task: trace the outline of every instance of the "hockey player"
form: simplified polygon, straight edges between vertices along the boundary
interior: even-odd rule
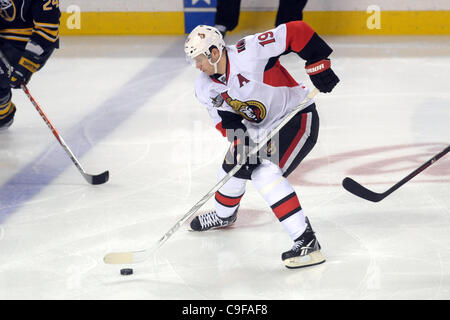
[[[219,171],[218,178],[222,179],[233,167],[236,161],[244,161],[244,166],[215,194],[215,211],[194,217],[190,225],[193,231],[202,231],[230,226],[236,221],[240,201],[244,194],[247,180],[251,180],[258,191],[268,204],[294,242],[292,249],[282,253],[282,258],[287,268],[297,268],[319,264],[325,261],[320,251],[320,246],[308,219],[304,214],[295,190],[286,179],[315,145],[318,136],[319,120],[315,105],[312,101],[296,114],[279,132],[277,138],[268,143],[266,156],[262,156],[253,161],[246,156],[246,151],[264,138],[270,130],[276,127],[309,93],[309,89],[303,84],[297,82],[280,63],[279,56],[295,51],[306,63],[306,71],[315,87],[322,92],[330,92],[340,80],[331,69],[331,64],[328,57],[333,50],[303,21],[294,21],[279,25],[275,29],[245,37],[234,46],[225,46],[221,33],[213,27],[201,25],[195,28],[186,39],[185,46],[186,57],[202,72],[195,84],[196,97],[207,109],[217,129],[230,140],[231,146]],[[244,137],[240,136],[237,132],[245,132]]]
[[[16,108],[12,100],[12,95],[11,88],[19,88],[22,83],[27,84],[34,73],[42,68],[53,52],[59,45],[59,23],[60,17],[59,0],[0,0],[0,50],[7,62],[0,60],[0,130],[8,128],[13,123]],[[9,63],[11,69],[7,68]]]

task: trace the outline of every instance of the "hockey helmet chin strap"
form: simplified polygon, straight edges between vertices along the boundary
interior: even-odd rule
[[[218,64],[222,57],[223,53],[223,48],[221,51],[220,49],[220,53],[219,57],[215,63],[212,62],[212,54],[213,53],[209,54],[208,62],[214,67],[214,74],[217,74],[218,72]]]

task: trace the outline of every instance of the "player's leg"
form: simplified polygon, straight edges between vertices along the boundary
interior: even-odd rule
[[[224,37],[227,31],[232,31],[238,24],[240,9],[241,0],[217,0],[217,6],[215,18],[215,27],[221,32]]]
[[[5,82],[2,78],[0,81],[0,130],[4,130],[11,126],[13,122],[15,113],[16,112],[16,108],[14,104],[11,100],[12,94],[8,83],[6,88],[5,86]],[[0,75],[1,79],[4,75]]]
[[[237,214],[241,198],[243,197],[245,191],[246,179],[232,177],[220,190],[216,192],[215,199],[215,210],[198,216],[192,220],[190,225],[192,230],[197,231],[205,231],[211,229],[228,227],[235,222],[237,218]],[[218,179],[221,180],[227,173],[223,168],[219,168]]]
[[[10,85],[9,80],[9,72],[8,68],[3,61],[0,60],[0,130],[6,129],[12,125],[16,111],[16,107],[12,101],[12,94]],[[10,65],[14,65],[18,60],[22,53],[23,52],[15,48],[8,44],[5,43],[0,45],[0,49]]]
[[[287,268],[295,268],[304,267],[321,263],[325,261],[320,252],[320,246],[315,236],[308,219],[304,214],[297,195],[295,191],[288,181],[283,175],[281,169],[276,165],[266,160],[258,168],[253,171],[252,180],[256,188],[269,205],[280,222],[291,238],[294,242],[292,249],[282,254],[282,258]]]
[[[259,191],[266,201],[271,207],[275,214],[294,242],[292,249],[282,254],[282,259],[288,268],[295,268],[318,264],[325,261],[320,252],[320,246],[312,230],[309,220],[305,216],[295,191],[286,178],[300,163],[312,149],[316,143],[319,129],[319,119],[314,103],[294,116],[281,130],[277,138],[273,140],[276,154],[272,159],[269,166],[266,159],[263,164],[252,172],[252,180]]]
[[[277,151],[278,153],[279,165],[283,172],[283,176],[287,177],[296,169],[303,160],[311,151],[317,142],[319,131],[319,117],[314,103],[300,112],[280,130]]]
[[[276,18],[275,26],[292,21],[303,20],[303,10],[308,0],[279,0],[279,6]]]

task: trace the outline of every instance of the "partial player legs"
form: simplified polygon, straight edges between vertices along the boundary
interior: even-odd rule
[[[9,84],[8,71],[8,67],[0,60],[0,130],[4,130],[11,126],[13,122],[16,109],[15,105],[11,102],[12,94],[11,89]],[[3,53],[8,52],[7,49],[5,52],[5,46],[1,47]]]
[[[11,98],[11,93],[10,89],[6,89],[0,88],[0,130],[7,129],[13,123],[14,117],[16,110],[14,103],[12,103]]]
[[[307,217],[305,217],[306,222],[307,226],[303,234],[295,240],[293,247],[288,251],[282,253],[282,259],[285,264],[286,268],[298,268],[310,266],[320,264],[326,261],[325,260],[320,251],[321,247],[319,243],[311,226]]]
[[[191,221],[190,226],[193,231],[205,231],[210,229],[214,229],[227,227],[233,224],[237,220],[237,216],[238,206],[232,215],[226,218],[222,218],[217,215],[216,211],[212,211],[208,213],[200,215],[196,217]]]
[[[280,24],[298,20],[303,20],[303,10],[306,5],[307,0],[279,0],[279,5],[276,18],[275,26],[279,26]]]
[[[235,222],[237,218],[237,214],[241,198],[244,194],[245,190],[246,180],[234,177],[233,177],[215,194],[215,204],[216,210],[196,217],[192,220],[190,225],[192,230],[197,231],[205,231],[210,229],[223,228],[229,226]],[[218,180],[221,180],[227,173],[220,167],[218,174]]]
[[[285,177],[283,177],[282,170],[276,165],[265,160],[252,174],[252,181],[259,192],[271,207],[274,213],[291,238],[294,242],[293,248],[289,251],[282,254],[282,258],[287,268],[298,268],[321,263],[325,261],[320,252],[320,246],[313,232],[308,219],[304,215],[298,198],[293,188]]]
[[[215,27],[221,32],[224,37],[227,31],[232,31],[238,24],[239,17],[240,11],[241,0],[217,0],[217,9],[215,17]]]

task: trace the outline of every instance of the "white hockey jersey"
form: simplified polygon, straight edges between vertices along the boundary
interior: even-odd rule
[[[292,51],[300,52],[315,33],[307,24],[301,21],[296,21],[280,25],[276,28],[262,33],[248,36],[239,41],[236,45],[226,46],[226,57],[227,61],[226,72],[221,78],[217,79],[202,73],[195,83],[196,98],[206,107],[216,127],[225,135],[221,125],[222,121],[219,111],[226,111],[241,115],[245,126],[251,138],[256,142],[260,141],[268,132],[278,125],[289,112],[299,105],[302,100],[308,95],[309,90],[305,84],[296,82],[279,61],[279,56]],[[308,105],[313,104],[312,100]]]

